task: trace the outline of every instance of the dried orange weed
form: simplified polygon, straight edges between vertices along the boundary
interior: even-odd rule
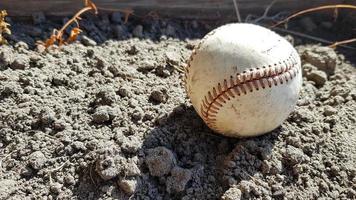
[[[5,22],[5,18],[7,15],[7,14],[6,10],[2,10],[1,12],[0,10],[0,45],[2,44],[6,44],[7,42],[8,41],[4,38],[3,34],[11,34],[11,30],[9,28],[10,25],[9,24]]]
[[[79,25],[79,20],[81,20],[81,15],[86,12],[92,10],[97,14],[98,12],[96,5],[90,0],[85,0],[85,7],[80,10],[65,24],[63,26],[60,30],[54,29],[51,36],[45,42],[41,42],[45,47],[46,48],[50,48],[48,47],[55,45],[53,44],[58,44],[59,46],[75,41],[80,33],[82,32]],[[64,38],[63,36],[64,32],[68,26],[72,24],[72,23],[76,23],[76,27],[72,29],[70,33],[68,38]]]
[[[337,4],[335,5],[330,5],[320,6],[304,10],[303,10],[291,15],[285,19],[271,26],[271,28],[273,28],[282,24],[286,23],[291,19],[301,15],[317,11],[330,9],[334,9],[334,17],[337,17],[338,13],[338,9],[352,9],[356,10],[356,5],[342,4]],[[353,38],[345,40],[336,42],[328,47],[335,48],[339,45],[347,44],[349,43],[356,42],[356,38]]]

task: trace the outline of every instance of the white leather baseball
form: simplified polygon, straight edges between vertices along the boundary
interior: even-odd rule
[[[241,23],[223,25],[208,33],[194,49],[185,70],[185,83],[186,91],[195,109],[200,116],[211,129],[226,136],[239,137],[255,136],[269,132],[278,127],[288,116],[294,108],[301,88],[302,81],[300,57],[291,44],[273,31],[257,25]]]

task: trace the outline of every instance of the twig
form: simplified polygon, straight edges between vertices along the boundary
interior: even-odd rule
[[[239,23],[242,22],[239,10],[238,5],[236,1],[237,0],[233,0],[235,12],[236,12],[236,16]]]
[[[316,7],[300,11],[294,14],[293,14],[285,19],[272,26],[273,27],[275,27],[279,25],[287,22],[291,19],[297,17],[297,16],[312,12],[321,10],[332,9],[346,8],[349,9],[356,9],[356,5],[341,4],[337,4],[335,5],[329,5]]]
[[[0,160],[0,168],[2,168],[2,164],[3,160],[4,160],[12,154],[14,152],[11,152],[6,155],[1,159]]]
[[[342,46],[340,47],[345,46],[341,44],[344,44],[356,42],[356,38],[353,38],[351,39],[340,41],[335,42],[332,44],[328,46],[331,48],[336,48],[338,46]]]
[[[50,183],[52,183],[52,179],[51,175],[52,173],[57,171],[63,168],[69,161],[68,159],[67,161],[63,163],[63,164],[58,167],[47,171],[49,174],[49,179]]]
[[[269,11],[272,7],[277,1],[278,0],[273,0],[266,8],[263,15],[260,17],[254,20],[254,23],[257,23],[263,19],[268,18],[268,13]]]
[[[317,37],[313,36],[298,32],[290,30],[280,28],[276,27],[272,28],[277,31],[286,33],[311,40],[313,40],[322,43],[327,44],[331,46],[331,45],[335,44],[334,42]],[[343,43],[338,42],[337,46],[353,50],[356,50],[356,48],[350,46],[344,45],[342,44],[350,43],[350,41],[345,40],[346,41],[340,41]],[[355,41],[351,41],[352,42],[356,41],[356,38],[350,40],[354,40]]]

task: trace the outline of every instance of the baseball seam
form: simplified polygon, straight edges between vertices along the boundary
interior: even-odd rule
[[[232,99],[242,95],[247,95],[249,91],[251,94],[255,90],[266,89],[267,87],[272,88],[272,87],[284,84],[293,79],[300,71],[297,62],[296,57],[291,53],[289,57],[286,59],[271,65],[264,66],[261,68],[258,67],[243,71],[242,73],[238,73],[234,76],[230,76],[230,78],[226,79],[221,83],[220,82],[207,93],[204,98],[201,102],[200,112],[203,119],[210,128],[214,130],[219,132],[216,122],[216,118],[219,111],[226,103]]]

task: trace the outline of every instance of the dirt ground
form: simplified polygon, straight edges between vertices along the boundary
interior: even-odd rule
[[[58,28],[64,22],[47,20],[40,16],[29,22],[11,20],[13,35],[9,37],[10,45],[0,46],[0,199],[221,199],[225,200],[244,199],[356,199],[356,65],[342,54],[329,48],[310,44],[296,37],[286,36],[289,40],[294,41],[303,60],[303,88],[295,110],[281,126],[270,133],[256,138],[242,139],[227,138],[213,133],[197,115],[186,96],[182,83],[182,69],[195,44],[210,30],[217,26],[199,22],[163,20],[137,21],[123,24],[121,15],[101,16],[97,19],[86,18],[81,23],[85,31],[79,42],[46,52],[43,48],[34,44],[36,40],[43,40],[54,28]],[[313,22],[318,26],[331,32],[336,31],[325,23]],[[313,28],[309,23],[302,22],[300,27]]]

